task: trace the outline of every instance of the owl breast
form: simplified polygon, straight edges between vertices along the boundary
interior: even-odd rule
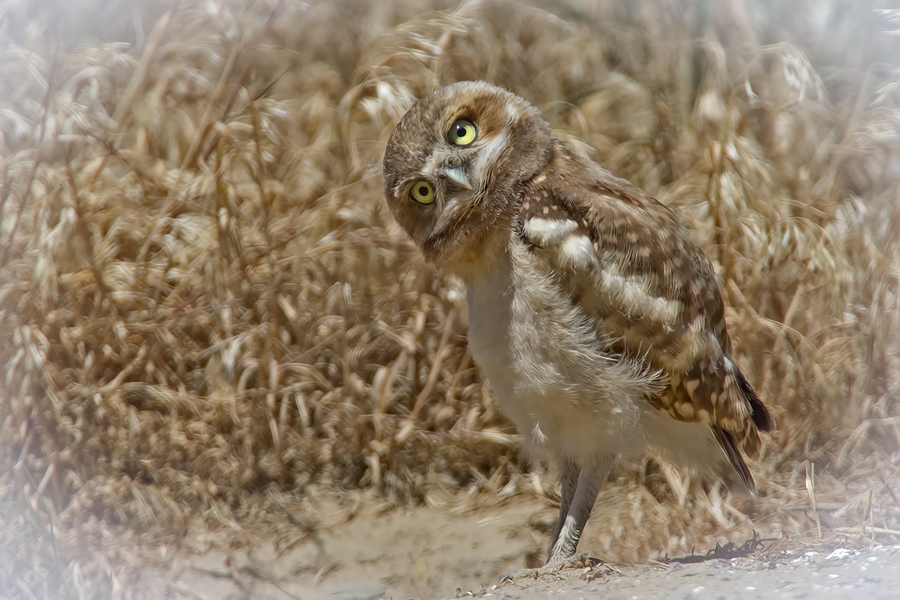
[[[636,365],[609,353],[584,314],[562,297],[562,291],[539,266],[534,255],[518,240],[512,239],[508,253],[495,269],[486,270],[468,282],[468,301],[470,310],[469,343],[476,361],[483,369],[502,411],[511,418],[525,438],[526,444],[540,455],[564,456],[573,460],[588,460],[600,454],[639,454],[646,449],[646,434],[642,429],[643,414],[651,409],[645,399],[655,389],[656,379]]]

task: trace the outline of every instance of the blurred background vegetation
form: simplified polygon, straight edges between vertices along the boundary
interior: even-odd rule
[[[766,531],[790,545],[841,534],[856,543],[900,543],[900,289],[900,13],[875,0],[586,0],[518,2],[295,1],[20,0],[0,3],[0,588],[11,596],[120,595],[141,579],[133,554],[183,539],[191,527],[289,535],[279,505],[305,497],[369,487],[393,504],[420,503],[460,489],[460,503],[501,502],[524,494],[553,498],[551,475],[519,454],[517,434],[499,414],[466,347],[464,289],[423,262],[390,218],[381,196],[381,156],[390,131],[415,99],[453,80],[486,79],[535,102],[559,135],[597,162],[683,212],[712,258],[722,279],[737,358],[779,418],[754,469],[761,493],[755,501],[736,500],[656,461],[624,466],[602,494],[605,559],[637,561],[682,553],[722,532]]]

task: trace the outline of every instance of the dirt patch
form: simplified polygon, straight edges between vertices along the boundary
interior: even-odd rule
[[[543,555],[544,536],[535,530],[556,513],[544,503],[518,501],[509,505],[459,513],[448,509],[421,507],[383,511],[375,502],[349,509],[334,501],[325,501],[317,508],[323,525],[317,539],[280,553],[275,542],[263,540],[253,548],[227,551],[226,535],[200,534],[192,542],[192,551],[173,556],[169,573],[154,584],[183,594],[211,598],[227,597],[235,593],[262,598],[297,597],[308,598],[343,593],[355,598],[375,596],[431,598],[456,595],[456,588],[480,593],[498,582],[505,573],[523,567],[538,554]]]
[[[686,564],[658,562],[650,565],[608,565],[582,571],[563,571],[556,576],[499,584],[502,575],[542,559],[546,537],[539,531],[544,521],[552,520],[555,509],[541,502],[516,502],[509,505],[459,513],[429,506],[380,513],[378,506],[359,507],[348,521],[346,507],[333,502],[319,507],[323,520],[337,523],[321,533],[320,539],[279,554],[272,542],[263,541],[253,550],[224,551],[218,538],[196,539],[199,548],[206,543],[207,551],[173,556],[170,570],[151,584],[151,596],[168,594],[200,598],[290,598],[348,600],[384,598],[446,598],[479,596],[522,599],[554,597],[579,598],[602,595],[608,598],[674,598],[704,596],[745,599],[778,597],[791,598],[893,598],[900,581],[900,546],[879,546],[863,551],[841,548],[819,551],[797,549]],[[583,549],[591,553],[601,515],[595,514],[586,531]]]

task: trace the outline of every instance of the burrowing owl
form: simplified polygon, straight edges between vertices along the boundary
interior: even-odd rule
[[[446,86],[414,104],[391,134],[384,157],[384,192],[394,217],[431,262],[466,282],[470,313],[469,344],[502,409],[523,434],[532,452],[556,465],[561,483],[561,506],[545,570],[573,564],[579,538],[615,456],[636,458],[651,450],[704,475],[721,477],[731,489],[749,496],[756,487],[738,448],[753,456],[760,445],[759,433],[775,426],[769,412],[732,359],[722,301],[712,263],[674,212],[637,188],[577,154],[554,135],[535,107],[505,90],[483,82],[464,82]]]

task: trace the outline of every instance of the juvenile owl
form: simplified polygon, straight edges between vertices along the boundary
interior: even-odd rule
[[[760,446],[759,432],[773,429],[772,416],[734,362],[715,273],[710,260],[675,213],[634,186],[575,153],[553,133],[536,108],[514,94],[484,82],[460,82],[440,89],[413,105],[390,136],[384,158],[384,194],[394,217],[431,262],[465,281],[470,312],[468,343],[502,410],[515,423],[532,452],[556,465],[561,486],[561,506],[544,573],[582,562],[575,550],[597,495],[615,457],[639,458],[650,450],[703,475],[722,478],[731,490],[750,496],[755,485],[739,449],[753,456]]]

